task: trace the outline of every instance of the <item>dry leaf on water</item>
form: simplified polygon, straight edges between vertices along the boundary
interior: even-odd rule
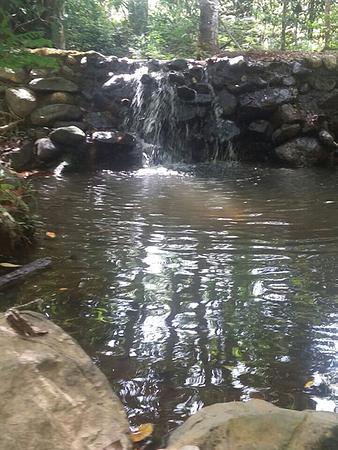
[[[313,380],[309,380],[309,381],[305,383],[304,388],[310,388],[314,385],[314,381]]]
[[[145,424],[143,424],[139,426],[137,431],[133,432],[131,432],[130,437],[132,442],[137,443],[142,441],[147,438],[151,436],[154,430],[154,428],[153,424],[149,423]]]
[[[47,234],[46,235],[47,237],[52,239],[56,238],[56,233],[54,232],[49,231],[45,233]]]
[[[14,264],[5,262],[1,263],[0,262],[0,266],[6,268],[14,268],[21,267],[21,265]]]

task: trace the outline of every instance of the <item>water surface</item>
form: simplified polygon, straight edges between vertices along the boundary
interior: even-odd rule
[[[23,285],[1,294],[1,308],[39,298],[44,300],[42,310],[75,337],[105,373],[124,404],[132,424],[154,422],[163,435],[203,406],[217,402],[263,398],[286,408],[334,410],[338,394],[337,330],[338,274],[338,178],[336,172],[245,167],[203,166],[193,170],[145,169],[131,174],[106,172],[46,178],[35,182],[39,190],[38,203],[44,230],[56,232],[57,238],[41,240],[33,253],[25,257],[27,261],[42,256],[53,256],[57,261],[52,269],[26,281]]]

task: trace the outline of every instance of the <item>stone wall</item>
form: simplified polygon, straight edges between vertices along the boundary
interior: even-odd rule
[[[73,168],[94,167],[107,167],[115,169],[125,169],[141,167],[144,149],[155,162],[167,159],[192,163],[218,159],[236,159],[255,162],[260,161],[295,166],[307,166],[331,163],[337,150],[338,126],[338,68],[336,54],[295,54],[291,56],[276,55],[256,57],[244,56],[214,58],[204,61],[183,60],[165,61],[136,61],[103,56],[95,52],[50,51],[41,48],[38,52],[57,57],[61,65],[53,71],[0,69],[0,109],[11,113],[13,117],[24,119],[25,138],[18,148],[9,148],[4,157],[18,170],[53,166],[66,159]]]

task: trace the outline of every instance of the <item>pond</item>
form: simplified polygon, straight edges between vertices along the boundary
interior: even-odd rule
[[[38,208],[44,230],[56,233],[56,239],[41,239],[32,253],[23,256],[25,261],[44,256],[53,256],[56,261],[52,268],[1,294],[1,308],[39,298],[44,300],[42,310],[75,338],[103,371],[122,400],[132,424],[151,422],[157,424],[162,436],[204,405],[220,402],[261,398],[287,408],[333,410],[338,402],[338,178],[336,172],[324,170],[297,170],[229,165],[207,165],[195,167],[143,169],[133,173],[102,172],[51,177],[33,181],[38,189]]]

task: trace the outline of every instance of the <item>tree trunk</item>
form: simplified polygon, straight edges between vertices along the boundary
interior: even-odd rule
[[[283,50],[284,51],[286,47],[286,32],[287,20],[287,16],[288,0],[283,0],[282,18],[281,35],[281,50]]]
[[[216,53],[218,50],[217,40],[218,36],[219,3],[219,0],[199,0],[200,12],[199,40],[199,46],[202,51],[211,54]]]
[[[63,23],[64,12],[65,4],[65,0],[44,0],[45,11],[43,19],[48,23],[48,31],[47,29],[48,38],[52,41],[53,47],[61,49],[65,49],[65,39]]]
[[[312,39],[313,37],[313,23],[315,19],[316,15],[316,0],[311,0],[309,1],[308,12],[308,29],[307,34],[309,39]]]
[[[324,33],[324,50],[329,49],[330,45],[331,35],[331,0],[325,0],[325,7],[324,20],[325,24]]]
[[[139,36],[146,33],[147,29],[148,19],[148,0],[128,0],[128,19],[131,26],[135,34]]]

